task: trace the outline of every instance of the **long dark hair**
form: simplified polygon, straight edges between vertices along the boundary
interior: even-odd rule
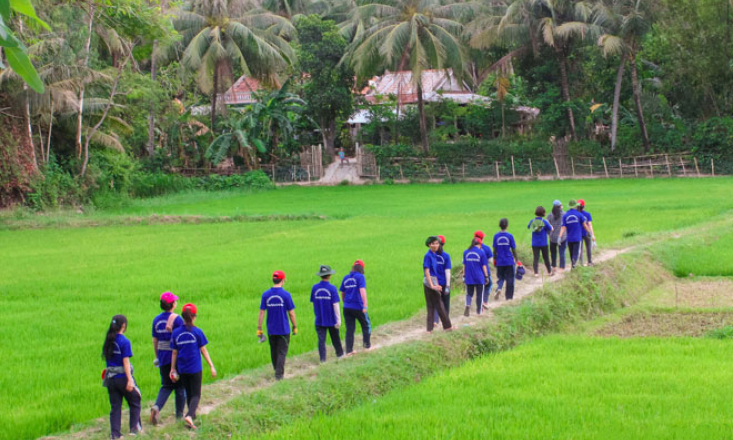
[[[475,236],[472,240],[470,247],[466,250],[470,250],[470,249],[479,245],[482,243],[482,240],[476,237]]]
[[[362,274],[363,276],[364,272],[364,267],[359,264],[354,264],[352,267],[352,272],[356,272]]]
[[[123,315],[115,315],[112,319],[104,341],[102,352],[102,357],[105,359],[109,359],[113,357],[114,353],[114,345],[117,334],[122,330],[123,326],[127,324],[127,318]]]
[[[436,252],[436,254],[441,254],[442,256],[443,252],[443,246],[444,246],[442,242],[441,241],[438,249]]]
[[[560,205],[553,205],[552,212],[553,215],[556,219],[560,217],[562,212],[562,206]]]
[[[193,318],[197,316],[197,315],[193,313],[190,309],[186,308],[181,314],[181,316],[187,329],[190,330],[193,326],[194,328],[193,322]]]

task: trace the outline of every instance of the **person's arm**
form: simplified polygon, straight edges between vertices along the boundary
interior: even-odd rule
[[[289,317],[292,324],[293,329],[293,333],[294,335],[297,334],[297,330],[296,317],[294,309],[292,309],[288,311]]]
[[[451,269],[445,269],[446,285],[446,290],[445,294],[450,293],[451,275]]]
[[[216,378],[217,374],[217,373],[209,354],[205,346],[201,346],[200,349],[202,355],[207,362],[210,367],[211,376]]]
[[[567,229],[565,225],[561,226],[560,233],[558,238],[558,242],[564,241],[560,239],[565,235]]]
[[[511,251],[514,257],[515,261],[519,261],[516,250],[515,248],[511,248]]]
[[[340,307],[338,302],[334,302],[336,303],[333,303],[333,307],[336,319],[335,329],[336,327],[336,329],[340,328],[341,322]]]
[[[264,319],[265,311],[265,310],[260,309],[259,313],[257,329],[257,335],[260,336],[262,335],[262,324]]]
[[[124,357],[123,360],[123,365],[125,373],[127,380],[126,389],[129,393],[130,392],[134,389],[134,380],[132,376],[131,366],[130,362],[129,357]]]
[[[359,287],[359,292],[362,299],[363,305],[363,311],[365,314],[368,308],[367,297],[366,289],[365,287],[361,287],[360,289]]]
[[[172,312],[168,318],[166,325],[166,331],[170,333],[172,333],[174,324],[179,315],[176,314]]]
[[[495,245],[493,248],[493,263],[495,267],[496,265],[496,259],[497,251]]]
[[[434,285],[433,282],[432,278],[430,274],[430,269],[428,268],[424,268],[424,272],[426,279],[428,283],[428,287],[433,290],[439,291],[440,292],[442,288],[438,285]],[[366,303],[365,306],[366,308]]]
[[[585,224],[586,231],[590,234],[592,239],[595,240],[595,235],[593,230],[592,223],[591,221],[586,221]]]
[[[169,378],[174,381],[175,381],[174,376],[177,370],[176,369],[177,364],[178,350],[173,348],[172,352],[171,365],[171,369],[169,374]]]
[[[482,269],[486,279],[487,280],[489,279],[489,275],[488,268],[486,264],[483,264],[482,267]]]
[[[155,360],[157,360],[159,356],[158,349],[158,339],[157,337],[153,337],[152,340],[153,346],[154,348]]]

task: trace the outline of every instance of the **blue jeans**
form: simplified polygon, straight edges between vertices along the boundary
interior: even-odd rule
[[[160,365],[161,385],[154,407],[161,411],[166,403],[171,393],[175,391],[175,410],[177,418],[182,418],[185,407],[186,401],[185,389],[180,381],[172,382],[169,376],[171,365],[172,364]]]
[[[565,255],[566,250],[567,246],[567,240],[559,244],[557,243],[550,243],[551,265],[553,268],[558,267],[557,264],[558,250],[559,252],[559,268],[564,269],[566,264]]]

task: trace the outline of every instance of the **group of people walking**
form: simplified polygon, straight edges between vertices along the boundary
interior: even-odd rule
[[[569,249],[571,268],[582,262],[582,248],[585,247],[587,254],[587,265],[592,265],[592,251],[596,244],[591,215],[585,208],[585,200],[569,201],[569,210],[565,212],[561,201],[555,199],[550,215],[545,219],[546,211],[543,206],[538,206],[527,227],[532,233],[533,271],[535,277],[539,277],[539,263],[541,257],[549,277],[555,275],[558,270],[564,270],[566,265],[565,251]],[[491,246],[484,244],[485,234],[479,230],[474,233],[469,247],[463,253],[463,279],[466,290],[464,316],[468,317],[475,296],[476,313],[480,315],[488,305],[493,285],[490,260],[494,263],[497,281],[494,298],[499,301],[503,290],[506,301],[513,299],[515,278],[520,280],[526,271],[518,258],[514,236],[508,232],[509,220],[503,217],[499,222],[500,231],[494,235]],[[423,259],[423,281],[427,310],[427,332],[431,333],[435,325],[442,321],[444,330],[453,330],[449,314],[450,303],[452,259],[445,249],[446,239],[443,234],[427,237],[426,245],[429,249]]]
[[[175,414],[189,429],[195,429],[196,412],[200,400],[203,369],[202,357],[207,361],[212,378],[218,375],[206,347],[208,341],[203,331],[195,326],[198,310],[193,303],[184,304],[180,315],[174,313],[180,298],[169,291],[160,296],[161,313],[152,320],[152,339],[155,356],[154,364],[160,371],[161,386],[150,414],[150,423],[158,424],[160,413],[171,394],[175,394]],[[314,310],[320,362],[327,360],[326,340],[329,336],[337,358],[353,353],[356,322],[361,326],[363,346],[368,351],[371,347],[371,323],[369,318],[364,261],[356,260],[338,289],[330,282],[335,272],[329,265],[321,265],[316,275],[321,280],[312,287],[310,299]],[[565,250],[569,249],[571,267],[575,269],[585,245],[588,265],[592,265],[592,249],[596,246],[591,214],[585,210],[585,203],[582,199],[569,201],[569,210],[565,213],[559,200],[554,200],[551,212],[545,220],[546,209],[539,205],[527,227],[532,231],[533,274],[538,277],[540,256],[550,277],[566,266]],[[493,285],[490,260],[495,268],[497,283],[494,298],[499,300],[503,290],[506,300],[513,299],[515,278],[520,280],[525,270],[518,258],[514,236],[508,232],[509,222],[503,217],[499,222],[500,231],[494,234],[491,247],[484,243],[485,235],[480,229],[474,233],[470,245],[463,253],[463,279],[466,289],[464,316],[468,317],[475,297],[476,313],[480,315],[488,305]],[[103,385],[107,387],[111,408],[110,416],[111,438],[121,438],[121,411],[123,399],[127,401],[130,409],[130,434],[141,433],[141,394],[133,376],[131,343],[124,335],[127,329],[127,318],[123,315],[114,315],[101,350],[107,366],[103,373]],[[272,273],[272,287],[262,294],[256,334],[260,342],[269,341],[271,360],[276,380],[283,379],[291,334],[298,335],[295,307],[291,294],[284,289],[286,274],[278,269]],[[454,329],[449,315],[452,261],[445,248],[446,239],[444,235],[429,236],[425,242],[429,249],[423,259],[423,284],[427,310],[426,328],[429,334],[440,321],[447,332]],[[340,339],[341,313],[339,291],[343,297],[343,315],[346,326],[345,352]],[[267,335],[262,331],[265,318]]]

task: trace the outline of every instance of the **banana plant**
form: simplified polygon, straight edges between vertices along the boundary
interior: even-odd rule
[[[0,47],[4,48],[9,67],[14,71],[35,91],[39,93],[44,93],[44,85],[36,70],[28,57],[26,48],[22,43],[14,34],[9,26],[12,13],[20,14],[26,16],[39,25],[50,31],[50,27],[36,15],[35,10],[29,0],[0,0]],[[0,58],[0,69],[6,69]]]

